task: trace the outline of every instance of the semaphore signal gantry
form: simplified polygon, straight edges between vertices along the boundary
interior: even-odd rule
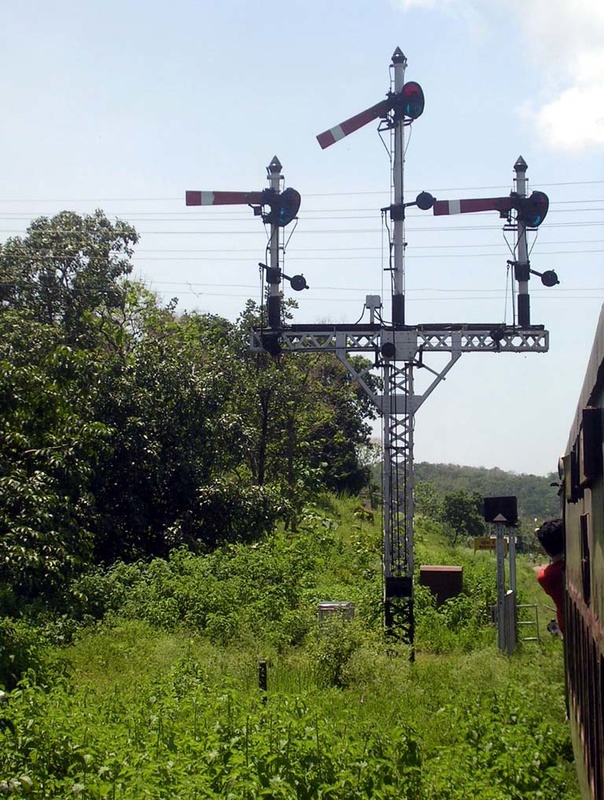
[[[186,206],[225,205],[249,205],[253,210],[255,216],[260,216],[265,225],[269,226],[270,232],[267,248],[270,264],[259,263],[268,286],[267,300],[268,324],[271,330],[279,329],[281,325],[281,284],[283,279],[288,280],[295,291],[299,291],[309,288],[303,275],[288,276],[282,273],[279,264],[282,247],[280,231],[295,220],[301,204],[301,195],[293,188],[282,188],[283,181],[282,166],[279,160],[275,155],[267,167],[268,189],[253,192],[231,191],[187,191],[185,195]],[[278,352],[278,345],[274,335],[265,339],[266,350],[274,353]]]
[[[386,632],[411,645],[412,659],[414,638],[413,574],[414,564],[413,519],[413,457],[415,413],[465,352],[548,352],[549,335],[542,325],[531,325],[528,284],[531,274],[539,275],[547,287],[559,282],[552,269],[540,274],[530,268],[526,235],[542,223],[548,211],[548,197],[540,191],[527,195],[526,162],[520,157],[515,164],[515,186],[509,197],[462,200],[439,200],[423,191],[411,202],[404,202],[405,130],[424,112],[425,98],[420,84],[405,81],[407,59],[398,47],[391,58],[391,88],[384,100],[316,136],[323,150],[378,118],[378,131],[390,132],[392,197],[390,206],[385,209],[391,220],[391,321],[385,322],[381,297],[368,294],[364,309],[369,312],[369,322],[353,324],[284,325],[279,305],[280,283],[284,277],[279,268],[279,219],[266,215],[262,218],[271,222],[271,265],[268,269],[268,326],[251,332],[251,350],[273,353],[301,352],[326,352],[335,354],[373,403],[382,419],[383,459],[383,536],[384,620]],[[518,285],[517,310],[512,326],[497,322],[466,324],[462,323],[406,324],[404,291],[405,211],[410,205],[437,215],[497,211],[505,221],[504,230],[516,232],[514,259],[509,262]],[[237,201],[253,204],[269,203],[272,213],[279,204],[280,164],[271,183],[272,195],[252,194]],[[375,368],[381,370],[383,394],[375,393],[366,377]],[[414,389],[414,370],[425,370],[430,384],[419,394]],[[449,353],[449,361],[435,370],[425,362],[431,353]],[[289,279],[293,289],[308,288],[302,275]],[[354,355],[368,355],[367,367],[359,367]],[[299,208],[299,201],[294,213],[283,215],[290,222]]]

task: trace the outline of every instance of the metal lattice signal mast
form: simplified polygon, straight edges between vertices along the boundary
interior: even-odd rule
[[[269,328],[278,329],[281,325],[281,281],[287,278],[294,290],[298,291],[308,287],[303,276],[299,275],[290,277],[282,273],[279,266],[281,248],[280,229],[290,223],[296,218],[301,202],[300,194],[293,188],[282,189],[284,178],[281,172],[283,166],[275,155],[267,167],[268,189],[255,192],[187,191],[185,195],[186,206],[225,205],[249,205],[256,216],[261,216],[263,223],[270,225],[270,234],[268,246],[269,264],[259,264],[265,270],[268,287],[267,307]]]
[[[281,334],[282,346],[295,349],[332,349],[371,396],[363,375],[357,375],[347,357],[354,352],[373,351],[381,360],[384,395],[372,398],[382,416],[384,453],[383,470],[384,516],[383,556],[384,574],[384,614],[386,629],[412,644],[414,637],[413,584],[413,471],[414,415],[420,406],[464,352],[513,351],[545,352],[548,348],[548,333],[542,329],[530,327],[528,296],[529,265],[526,244],[526,228],[539,225],[547,212],[548,198],[540,192],[526,197],[525,163],[520,158],[515,167],[518,174],[517,189],[510,197],[463,201],[438,201],[424,191],[411,203],[404,203],[404,129],[423,113],[424,99],[421,87],[413,82],[405,83],[406,58],[398,47],[393,55],[394,87],[385,100],[318,136],[321,147],[325,148],[376,118],[381,117],[380,128],[392,131],[392,204],[389,210],[392,223],[392,324],[363,330],[357,325],[347,330],[339,328],[330,332],[298,326]],[[413,327],[405,324],[404,275],[405,238],[404,233],[405,208],[412,205],[441,214],[496,210],[512,225],[511,211],[517,212],[518,248],[514,274],[519,283],[519,328],[501,325],[422,325]],[[421,395],[414,392],[414,367],[427,367],[423,356],[430,352],[449,352],[450,360],[440,371],[431,370],[434,380]]]
[[[529,267],[526,232],[540,225],[547,213],[548,199],[541,191],[526,197],[526,164],[520,157],[516,163],[516,189],[509,197],[468,200],[438,201],[425,191],[419,194],[414,202],[404,203],[404,131],[423,111],[424,99],[420,84],[403,82],[407,60],[398,47],[393,56],[394,88],[384,100],[316,137],[324,149],[379,117],[381,130],[391,130],[393,151],[392,166],[393,201],[389,209],[392,225],[392,321],[388,325],[379,314],[381,299],[376,295],[367,296],[365,306],[370,316],[370,323],[347,325],[283,325],[280,314],[269,314],[269,327],[251,331],[251,346],[253,351],[284,352],[326,352],[335,354],[375,405],[383,421],[384,462],[383,473],[384,511],[383,557],[384,575],[384,616],[386,631],[413,645],[414,639],[413,575],[413,434],[415,413],[464,352],[548,352],[550,334],[541,326],[531,326],[529,316],[528,282],[531,273],[539,275],[547,287],[559,282],[553,270],[538,274]],[[435,215],[495,210],[506,219],[505,229],[517,231],[517,242],[514,275],[519,284],[517,325],[508,326],[502,323],[405,325],[404,299],[404,210],[410,205],[425,210],[432,208]],[[275,217],[275,209],[290,190],[274,196],[276,185],[271,183],[272,212],[263,215],[263,221],[283,226],[292,220],[296,212]],[[425,369],[433,378],[421,395],[414,392],[414,369]],[[270,277],[281,280],[277,246],[268,269],[270,296],[278,296]],[[375,394],[366,376],[376,365],[382,369],[383,395]],[[424,360],[431,353],[449,353],[449,361],[439,370],[431,369]],[[360,369],[351,356],[359,354],[372,355],[375,363]],[[270,203],[266,191],[260,197],[227,202]],[[301,275],[289,279],[293,289],[307,288]]]
[[[530,328],[530,301],[528,283],[531,274],[540,275],[544,286],[554,286],[559,282],[556,273],[550,269],[542,274],[531,269],[528,254],[527,231],[538,227],[543,221],[548,211],[549,205],[548,197],[543,192],[535,191],[527,197],[527,165],[523,158],[519,157],[514,165],[516,189],[508,197],[441,201],[433,200],[433,215],[465,213],[473,213],[490,210],[495,210],[509,222],[504,229],[516,232],[516,260],[507,262],[514,267],[514,277],[518,281],[517,322],[519,328]],[[512,220],[512,211],[516,211],[516,217]]]

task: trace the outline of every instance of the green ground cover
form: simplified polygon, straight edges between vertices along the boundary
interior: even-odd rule
[[[16,622],[4,620],[2,666],[6,693],[0,706],[0,793],[19,798],[287,798],[508,799],[575,800],[579,799],[565,714],[562,643],[542,630],[542,641],[521,644],[513,657],[500,655],[487,610],[495,594],[495,563],[492,553],[473,553],[466,545],[450,548],[437,524],[417,521],[416,562],[463,565],[464,595],[437,609],[427,590],[417,589],[416,661],[411,664],[408,647],[384,639],[381,628],[380,523],[360,518],[352,501],[331,499],[309,512],[296,533],[282,532],[256,545],[233,545],[202,557],[179,551],[168,560],[117,566],[106,573],[93,573],[70,588],[69,612],[60,617],[40,610]],[[315,610],[320,600],[354,601],[357,615],[352,622],[336,617],[319,626]],[[527,557],[518,561],[520,602],[544,602]],[[259,660],[267,661],[267,692],[258,687]],[[540,604],[542,623],[551,612]]]

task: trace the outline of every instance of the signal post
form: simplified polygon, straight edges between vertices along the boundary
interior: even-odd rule
[[[414,625],[413,582],[413,483],[414,420],[416,412],[464,353],[548,352],[550,336],[543,326],[529,324],[528,281],[531,273],[540,275],[543,283],[551,286],[558,282],[554,272],[536,273],[529,268],[525,234],[542,223],[548,209],[548,197],[539,191],[526,196],[526,164],[521,158],[516,162],[517,184],[509,197],[440,201],[423,191],[411,202],[404,203],[404,132],[424,111],[424,97],[420,84],[404,81],[407,60],[398,47],[392,57],[393,78],[386,99],[317,136],[321,148],[326,148],[374,120],[380,119],[378,130],[390,132],[392,156],[392,203],[386,210],[391,218],[391,320],[383,320],[381,299],[373,294],[366,297],[365,309],[369,311],[370,322],[347,325],[283,325],[280,312],[270,312],[281,278],[287,278],[294,289],[307,287],[303,276],[285,277],[271,259],[273,280],[269,279],[269,326],[251,331],[251,350],[274,353],[301,352],[324,352],[335,354],[373,403],[383,421],[383,540],[384,624],[387,632],[410,645],[413,659]],[[505,229],[517,232],[514,268],[519,287],[518,318],[511,326],[495,322],[480,324],[406,324],[404,299],[405,209],[412,205],[436,215],[495,210],[506,220]],[[422,394],[414,391],[414,370],[425,369],[432,379]],[[377,367],[382,373],[383,395],[374,392],[366,376]],[[433,370],[426,361],[432,353],[450,354],[444,366]],[[351,358],[360,354],[370,359],[368,366],[360,369]],[[287,224],[294,217],[285,214],[285,223],[273,215],[273,225]],[[278,199],[272,194],[273,203],[278,207]]]

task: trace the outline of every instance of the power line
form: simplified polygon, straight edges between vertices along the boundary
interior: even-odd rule
[[[139,237],[160,235],[165,236],[234,236],[257,236],[263,231],[235,231],[229,230],[223,231],[213,230],[209,231],[191,230],[151,230],[147,231],[137,231]],[[406,231],[418,233],[431,233],[440,231],[453,232],[473,230],[472,231],[501,230],[501,226],[493,225],[460,225],[450,226],[437,225],[420,227],[407,226]],[[381,228],[345,228],[341,229],[323,228],[308,230],[302,228],[296,231],[296,236],[303,236],[323,234],[343,234],[348,235],[361,233],[376,234],[380,233]],[[586,222],[570,222],[544,223],[540,226],[540,230],[546,229],[568,227],[585,227],[602,226],[602,221],[590,221]],[[0,229],[0,233],[16,235],[21,235],[13,229]]]
[[[0,203],[22,203],[37,202],[76,203],[125,202],[183,202],[184,190],[182,195],[176,196],[150,197],[117,197],[77,198],[0,198]],[[350,191],[305,193],[304,197],[356,196],[373,195],[386,195],[390,193],[385,190],[348,190]],[[439,187],[432,190],[434,192],[463,191],[479,191],[497,189],[509,190],[509,184],[492,185],[452,187]],[[590,180],[588,181],[576,181],[556,182],[538,181],[538,185],[542,187],[599,185],[604,184],[604,180]],[[409,194],[421,191],[424,189],[408,189]]]
[[[163,212],[158,217],[157,212],[134,212],[128,215],[127,222],[131,224],[137,223],[144,224],[152,222],[177,223],[193,223],[197,224],[210,222],[214,225],[226,222],[231,223],[254,223],[253,217],[236,212],[226,212],[215,214],[172,212]],[[364,209],[333,209],[325,210],[317,209],[305,210],[301,218],[301,222],[321,220],[343,220],[378,219],[379,210],[375,209]],[[36,219],[48,216],[43,211],[25,215],[21,212],[6,212],[0,214],[0,220],[7,222],[22,222],[29,223]],[[550,208],[549,214],[581,214],[600,213],[604,212],[604,206],[593,208]],[[414,213],[407,218],[416,220],[433,218]],[[572,201],[573,204],[602,203],[601,199],[590,201]],[[114,212],[117,217],[127,215]],[[559,205],[567,205],[562,200]],[[469,214],[466,216],[479,216],[476,214]]]
[[[257,288],[257,284],[245,283],[235,283],[191,281],[159,280],[151,279],[147,281],[134,281],[144,284],[178,287],[199,288],[226,288],[252,289]],[[487,292],[506,293],[507,289],[495,289],[491,287],[476,287],[450,288],[439,286],[420,286],[410,290],[411,294],[422,292],[433,292],[451,294],[462,292],[468,293],[482,293]],[[21,280],[11,281],[1,280],[0,288],[39,289],[49,288],[33,280]],[[366,288],[351,286],[332,286],[319,284],[312,287],[313,291],[335,291],[339,293],[354,292],[366,292]],[[580,291],[587,292],[604,292],[604,286],[588,287],[576,287],[566,288],[562,285],[557,287],[555,294]],[[85,287],[71,287],[64,287],[67,293],[85,293],[90,290]],[[550,296],[551,290],[537,288],[532,291],[537,294],[542,293],[546,296]],[[100,288],[93,291],[103,294],[110,291]]]
[[[180,217],[184,219],[195,219],[199,217],[213,219],[226,217],[240,219],[252,219],[249,214],[239,210],[233,210],[228,206],[221,207],[187,209],[175,211],[152,211],[132,210],[123,212],[134,218],[138,216],[149,217],[161,213],[162,217]],[[304,215],[309,213],[317,214],[361,212],[376,212],[380,210],[375,207],[345,208],[332,208],[328,209],[308,208],[305,203],[304,210]],[[46,216],[47,211],[26,212],[22,211],[5,211],[0,214],[0,219],[6,218],[27,220],[34,216]],[[553,205],[585,205],[604,202],[602,198],[592,199],[564,200],[550,200],[550,213]],[[112,215],[121,213],[116,210],[112,210]]]
[[[135,255],[159,253],[174,254],[225,253],[224,248],[136,248]],[[308,247],[296,248],[296,253],[351,252],[381,252],[382,248],[377,246],[358,247],[360,246],[342,247],[321,246],[323,247]],[[508,252],[501,242],[490,244],[485,242],[477,244],[465,243],[467,244],[423,245],[410,244],[411,249],[442,249],[453,250],[457,249],[496,248],[504,252]],[[572,245],[576,244],[583,245],[604,243],[604,239],[582,239],[578,240],[556,240],[540,242],[540,248],[561,245]],[[37,253],[30,258],[41,259],[56,259],[73,257],[74,253],[66,253],[55,252],[46,256]],[[229,253],[245,253],[253,258],[257,252],[257,248],[229,248]],[[11,254],[11,258],[19,258],[18,254]],[[23,258],[29,260],[28,256],[24,254]]]

